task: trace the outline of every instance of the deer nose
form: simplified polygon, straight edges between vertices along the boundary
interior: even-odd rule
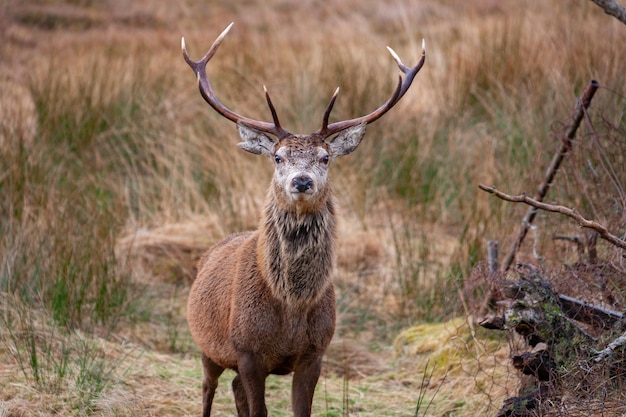
[[[303,193],[311,189],[312,183],[313,185],[313,181],[310,177],[304,176],[301,176],[293,178],[292,183],[296,190],[299,192]]]

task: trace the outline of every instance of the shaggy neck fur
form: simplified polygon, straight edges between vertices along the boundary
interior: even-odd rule
[[[265,262],[266,278],[274,296],[294,308],[305,308],[316,302],[331,282],[330,274],[334,265],[334,252],[336,223],[334,202],[330,197],[324,198],[321,204],[316,204],[316,210],[308,210],[304,207],[292,206],[288,208],[275,198],[270,194],[264,210],[264,219],[261,226],[260,251],[259,255]]]

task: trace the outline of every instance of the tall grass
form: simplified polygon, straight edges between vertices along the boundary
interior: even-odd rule
[[[80,63],[74,68],[60,57],[50,56],[39,62],[41,72],[33,72],[29,83],[40,131],[36,139],[14,136],[1,148],[0,171],[5,173],[0,184],[2,196],[0,234],[0,275],[2,342],[18,363],[25,376],[44,390],[76,392],[78,408],[91,407],[91,402],[112,379],[116,364],[101,356],[95,342],[80,336],[81,332],[105,336],[116,330],[120,322],[132,321],[138,307],[139,288],[130,282],[131,270],[116,254],[116,241],[134,207],[126,202],[135,198],[124,184],[141,184],[140,172],[129,168],[149,166],[154,163],[149,152],[144,152],[144,137],[133,133],[149,132],[145,122],[146,112],[152,112],[151,100],[158,99],[158,89],[144,84],[138,74],[124,79],[112,72],[110,66],[116,55],[111,51]],[[143,87],[150,88],[154,96],[146,97]]]
[[[503,206],[476,191],[475,185],[484,181],[517,192],[532,193],[541,180],[549,161],[559,144],[558,133],[569,121],[569,117],[583,88],[593,77],[609,88],[624,84],[623,64],[614,60],[617,44],[624,41],[623,27],[596,15],[597,10],[584,4],[567,6],[555,5],[546,10],[537,5],[511,13],[509,17],[471,16],[456,26],[456,32],[441,35],[436,41],[447,54],[444,62],[428,62],[427,68],[434,72],[443,96],[439,117],[425,117],[417,122],[418,129],[397,136],[393,147],[377,161],[379,169],[374,170],[386,190],[407,203],[414,220],[457,225],[459,239],[457,272],[466,276],[469,268],[485,254],[486,240],[496,237],[508,241],[502,230],[514,230],[522,210]],[[624,98],[605,89],[596,97],[591,118],[619,120],[624,108]],[[562,185],[568,180],[559,179],[551,197],[569,200]],[[582,22],[575,30],[569,30],[573,22]],[[616,158],[614,166],[620,165]]]

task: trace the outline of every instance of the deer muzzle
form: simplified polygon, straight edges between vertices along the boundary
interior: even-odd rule
[[[292,178],[292,186],[294,190],[293,192],[302,193],[313,193],[313,179],[307,176],[302,175]]]

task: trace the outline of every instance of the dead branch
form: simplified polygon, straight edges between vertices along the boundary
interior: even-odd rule
[[[530,197],[525,194],[514,196],[501,192],[494,187],[490,187],[480,184],[478,188],[504,200],[512,202],[521,202],[530,206],[534,209],[540,209],[546,211],[559,213],[575,219],[581,227],[592,229],[596,231],[600,237],[621,249],[626,249],[626,241],[610,233],[605,226],[592,220],[585,219],[580,213],[574,209],[559,205],[548,204]]]
[[[498,316],[492,315],[481,319],[477,323],[482,327],[491,330],[505,330],[505,320],[503,316]]]
[[[603,9],[605,13],[610,15],[618,19],[624,24],[626,24],[626,8],[625,8],[617,2],[613,0],[590,0],[594,3]]]
[[[626,318],[624,314],[601,306],[588,303],[573,297],[562,294],[558,294],[559,303],[562,310],[569,318],[592,326],[601,329],[607,329],[612,327],[617,323],[623,323]]]
[[[607,358],[611,357],[616,349],[626,344],[626,333],[625,333],[619,337],[612,342],[604,349],[596,353],[594,360],[596,362],[600,362]]]
[[[543,181],[539,186],[535,195],[535,200],[540,202],[547,194],[558,170],[565,156],[571,151],[575,134],[596,91],[600,86],[597,80],[591,80],[578,101],[572,116],[572,120],[563,137],[561,137],[561,145],[554,156]],[[502,265],[502,272],[506,272],[511,265],[533,221],[536,214],[536,210],[531,208],[526,214],[523,220],[517,237],[513,243],[509,252]]]

